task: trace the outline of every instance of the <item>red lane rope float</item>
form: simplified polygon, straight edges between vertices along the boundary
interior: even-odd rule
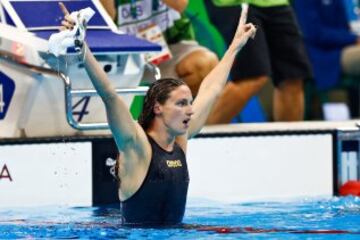
[[[340,187],[339,192],[340,195],[342,196],[351,195],[360,197],[360,181],[358,181],[350,180]]]
[[[166,227],[158,227],[161,229],[176,229],[193,230],[203,232],[215,233],[222,234],[234,234],[238,233],[243,234],[273,233],[305,234],[353,234],[360,235],[360,232],[356,231],[333,229],[307,229],[303,230],[295,229],[287,229],[285,228],[281,229],[273,228],[267,229],[263,228],[243,227],[212,226],[207,225],[191,224],[181,224],[180,226]],[[12,224],[28,226],[45,226],[69,224],[68,222],[45,222],[29,223],[23,219],[14,219],[12,220],[0,220],[0,224]],[[110,227],[131,229],[133,227],[124,227],[123,225],[103,222],[75,222],[71,224],[79,226],[94,227],[98,226],[105,227]],[[153,228],[158,229],[155,227],[148,227]]]
[[[267,233],[276,233],[309,234],[360,234],[360,232],[354,232],[346,230],[327,229],[311,230],[305,230],[283,229],[265,229],[249,227],[233,227],[211,226],[201,226],[197,225],[191,226],[192,225],[188,225],[184,227],[187,229],[193,229],[199,231],[210,232],[222,234],[227,234],[242,233],[246,234]]]

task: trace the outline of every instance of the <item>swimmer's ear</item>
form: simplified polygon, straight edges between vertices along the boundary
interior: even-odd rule
[[[160,103],[156,102],[153,109],[155,115],[160,115],[162,111],[161,112],[161,107]]]

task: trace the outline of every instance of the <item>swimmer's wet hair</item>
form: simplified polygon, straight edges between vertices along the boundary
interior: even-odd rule
[[[165,78],[156,81],[150,85],[149,89],[145,97],[144,102],[143,109],[138,121],[145,131],[149,128],[151,123],[155,116],[154,111],[154,107],[156,102],[161,103],[159,104],[164,104],[169,97],[171,92],[180,86],[187,84],[183,80],[171,78]]]

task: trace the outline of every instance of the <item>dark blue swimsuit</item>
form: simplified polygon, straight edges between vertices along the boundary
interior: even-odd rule
[[[158,225],[175,225],[181,223],[184,215],[189,181],[188,171],[185,154],[178,144],[175,143],[173,151],[169,152],[161,148],[152,138],[148,136],[152,149],[152,157],[148,171],[143,183],[137,192],[127,200],[121,202],[122,222],[125,225],[155,226]]]

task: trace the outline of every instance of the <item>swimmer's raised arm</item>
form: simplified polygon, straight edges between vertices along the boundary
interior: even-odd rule
[[[128,109],[128,107],[122,99],[116,92],[106,74],[101,66],[97,61],[86,43],[83,43],[84,65],[86,70],[98,94],[99,94],[105,105],[109,125],[116,143],[119,150],[122,151],[131,144],[136,145],[140,144],[140,142],[135,142],[146,138],[146,136],[139,124],[134,121]],[[72,29],[75,23],[73,21],[69,16],[69,12],[68,11],[63,3],[59,3],[61,9],[65,16],[62,25],[61,29]]]
[[[252,38],[255,36],[256,30],[255,26],[250,23],[246,24],[247,14],[247,7],[243,7],[238,26],[237,30],[231,44],[218,64],[205,78],[201,84],[199,90],[198,94],[193,104],[193,108],[194,114],[191,121],[188,133],[188,137],[190,138],[198,133],[201,129],[205,123],[213,105],[215,101],[222,91],[225,85],[234,60],[236,55],[242,48],[247,42],[250,37]]]

